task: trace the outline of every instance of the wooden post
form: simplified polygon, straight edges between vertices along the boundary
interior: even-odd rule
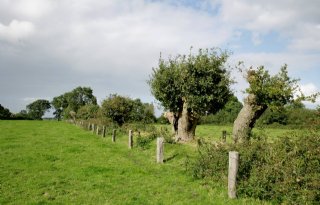
[[[226,142],[227,132],[228,131],[224,130],[222,132],[222,142],[226,143],[224,142]]]
[[[133,137],[132,130],[129,130],[128,143],[129,150],[130,149],[132,149],[133,145]]]
[[[112,142],[115,142],[116,140],[116,129],[113,130],[112,138]]]
[[[96,125],[92,124],[92,134],[94,134],[95,130],[95,126]]]
[[[236,198],[236,184],[237,184],[236,180],[239,164],[239,153],[235,151],[230,151],[229,154],[229,162],[228,179],[228,194],[229,198],[233,199]]]
[[[103,126],[102,135],[102,137],[105,137],[106,130],[106,126]]]
[[[164,138],[162,137],[158,137],[157,140],[157,154],[156,152],[157,163],[163,163],[164,157]]]
[[[88,123],[87,129],[90,130],[90,127],[91,129],[90,123]]]
[[[97,125],[96,131],[96,135],[99,135],[99,126]]]

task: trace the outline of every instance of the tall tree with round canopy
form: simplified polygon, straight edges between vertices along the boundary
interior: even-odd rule
[[[201,116],[207,113],[215,113],[221,109],[228,100],[231,94],[230,87],[231,82],[230,77],[225,65],[229,54],[218,49],[199,49],[198,54],[179,55],[174,58],[169,58],[169,60],[164,60],[160,57],[158,68],[153,68],[153,71],[148,82],[151,88],[151,91],[155,98],[161,103],[164,108],[172,113],[173,117],[172,123],[175,134],[176,140],[188,141],[193,139],[195,135],[195,131],[197,123]]]

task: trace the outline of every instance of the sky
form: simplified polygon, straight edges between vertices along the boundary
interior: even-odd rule
[[[320,91],[320,0],[158,0],[4,0],[0,0],[0,104],[14,113],[26,109],[26,105],[37,99],[46,99],[51,101],[53,97],[58,96],[79,86],[91,87],[99,103],[113,92],[133,98],[139,98],[145,102],[156,102],[151,93],[147,81],[154,67],[157,67],[160,54],[165,58],[179,54],[188,54],[192,45],[193,49],[218,47],[232,52],[227,65],[234,67],[238,61],[243,61],[246,67],[263,65],[272,73],[277,73],[282,65],[287,64],[290,77],[299,78],[302,90],[307,94]],[[241,75],[233,69],[232,77],[238,82],[231,87],[239,100],[243,100],[243,91],[248,86]],[[319,100],[313,106],[320,104]]]

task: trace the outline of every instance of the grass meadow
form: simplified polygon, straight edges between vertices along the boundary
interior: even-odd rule
[[[112,143],[110,131],[105,139],[73,125],[64,122],[50,121],[0,121],[0,204],[269,204],[254,199],[242,198],[235,200],[229,200],[227,196],[227,180],[225,185],[208,186],[201,180],[194,180],[185,170],[186,155],[193,155],[197,152],[195,144],[165,144],[165,163],[160,165],[155,163],[155,142],[146,150],[136,147],[132,151],[128,149],[126,134],[118,134],[117,141]],[[221,131],[225,129],[230,133],[231,127],[203,125],[197,128],[197,135],[218,140],[221,136]],[[286,130],[272,131],[274,136]]]

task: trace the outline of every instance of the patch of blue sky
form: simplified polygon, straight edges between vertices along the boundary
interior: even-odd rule
[[[287,47],[290,42],[290,39],[286,39],[282,37],[279,33],[275,32],[270,32],[266,34],[257,34],[257,36],[256,37],[254,33],[247,30],[239,30],[235,32],[236,35],[229,41],[224,46],[229,48],[238,53],[253,52],[273,53],[277,53],[282,52],[287,50]]]
[[[213,4],[212,1],[208,0],[146,0],[146,2],[158,2],[167,3],[173,6],[180,7],[193,8],[191,9],[203,11],[211,15],[217,15],[219,11],[220,7],[220,5],[218,4]]]

